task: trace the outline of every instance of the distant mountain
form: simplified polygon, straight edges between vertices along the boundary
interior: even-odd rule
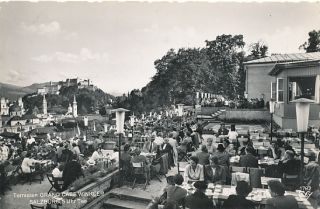
[[[19,98],[19,97],[23,97],[24,95],[32,93],[36,91],[36,90],[33,89],[28,87],[23,87],[10,84],[0,83],[0,97],[3,97],[8,98],[11,100],[15,100]]]
[[[25,91],[38,92],[36,91],[40,88],[46,87],[44,86],[49,85],[50,82],[45,82],[43,83],[35,83],[31,85],[24,87],[23,88]]]

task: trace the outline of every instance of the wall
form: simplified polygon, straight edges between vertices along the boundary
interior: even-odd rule
[[[223,114],[219,116],[220,119],[233,120],[241,120],[248,121],[257,120],[261,120],[270,121],[270,114],[268,110],[260,110],[244,109],[242,110],[238,109],[234,109],[232,110],[228,110]]]
[[[271,82],[275,79],[267,74],[272,70],[273,66],[274,68],[274,63],[270,63],[272,64],[264,64],[246,65],[246,91],[248,94],[248,99],[253,98],[261,98],[263,93],[264,95],[264,101],[269,101],[271,97]]]

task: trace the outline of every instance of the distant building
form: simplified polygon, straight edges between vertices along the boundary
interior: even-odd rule
[[[282,54],[274,55],[267,57],[250,61],[244,63],[246,74],[246,79],[245,88],[248,99],[255,98],[262,98],[266,101],[269,101],[273,93],[273,98],[276,91],[277,87],[273,77],[269,73],[277,64],[304,61],[316,60],[320,59],[320,52],[315,52],[313,53],[306,53],[286,54]]]
[[[8,122],[10,126],[21,126],[26,125],[26,120],[24,119],[20,116],[15,116],[11,118]]]
[[[1,97],[0,104],[0,115],[9,115],[9,108],[7,100],[3,97]]]
[[[51,80],[49,84],[44,86],[45,87],[39,88],[37,90],[37,94],[41,95],[48,94],[59,94],[61,87],[61,86],[60,82],[53,82]]]
[[[14,105],[10,106],[9,110],[9,114],[11,117],[16,116],[22,117],[20,116],[24,115],[22,113],[22,108],[17,104],[12,104]]]

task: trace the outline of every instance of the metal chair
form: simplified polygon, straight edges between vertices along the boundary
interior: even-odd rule
[[[230,171],[231,173],[236,172],[246,173],[247,172],[247,168],[245,167],[231,166],[230,167]]]
[[[132,189],[134,189],[135,184],[137,179],[142,176],[143,177],[145,178],[144,188],[145,190],[149,180],[148,177],[148,176],[146,172],[147,172],[144,166],[144,163],[140,162],[138,163],[132,163],[133,173],[134,180],[133,181]]]
[[[63,190],[63,184],[64,186],[62,178],[57,178],[53,177],[53,175],[49,173],[48,172],[47,177],[51,185],[51,188],[49,189],[48,194],[54,189],[57,192],[62,192]]]

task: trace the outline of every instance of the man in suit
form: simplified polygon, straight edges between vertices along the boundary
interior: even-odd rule
[[[245,150],[246,154],[246,155],[241,156],[240,159],[240,166],[243,167],[249,167],[258,168],[258,159],[253,155],[255,150],[251,147],[248,146]]]
[[[147,141],[144,145],[143,150],[146,152],[153,153],[158,151],[158,145],[154,142],[155,140],[155,136],[151,136],[150,141]]]

